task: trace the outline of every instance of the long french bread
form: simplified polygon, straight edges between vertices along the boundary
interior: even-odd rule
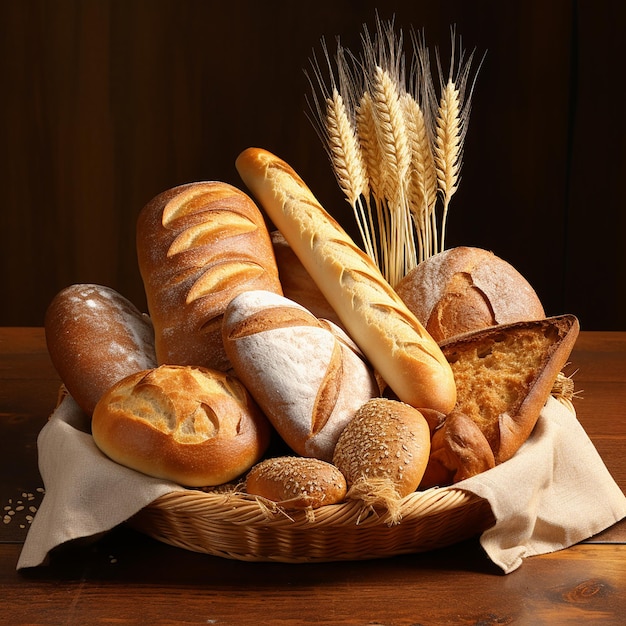
[[[285,162],[270,152],[257,148],[248,148],[236,159],[236,167],[242,179],[288,242],[339,317],[345,329],[400,400],[417,408],[434,410],[446,413],[454,407],[456,400],[456,386],[450,366],[436,343],[387,282],[375,264],[354,242],[341,226],[329,215],[297,173]]]

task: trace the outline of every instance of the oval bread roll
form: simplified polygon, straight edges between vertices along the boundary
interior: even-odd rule
[[[159,364],[198,365],[226,371],[231,368],[222,346],[221,329],[222,315],[230,300],[240,292],[251,289],[263,289],[282,294],[270,237],[262,215],[252,200],[240,190],[225,183],[213,181],[192,183],[173,188],[152,199],[142,210],[137,220],[137,249],[139,266],[147,297],[148,307],[155,329],[156,353]]]
[[[267,459],[254,466],[246,476],[246,491],[250,494],[260,496],[277,503],[287,509],[317,508],[321,506],[343,502],[347,489],[345,477],[336,467],[329,463],[317,459],[288,456]]]
[[[45,314],[44,325],[47,347],[52,362],[67,390],[84,412],[90,415],[101,397],[111,386],[132,373],[154,367],[156,363],[153,326],[147,315],[143,314],[128,300],[112,288],[95,284],[74,284],[59,291],[50,303]]]
[[[375,398],[363,405],[341,434],[334,453],[333,462],[346,478],[349,489],[362,482],[370,486],[385,482],[393,487],[399,497],[403,497],[415,491],[421,482],[430,454],[430,430],[425,419],[417,409],[398,401],[384,398]]]
[[[323,208],[303,181],[289,165],[271,153],[257,148],[249,148],[238,156],[236,166],[243,180],[288,242],[341,320],[342,325],[400,400],[415,407],[435,410],[446,413],[453,408],[456,398],[455,384],[451,369],[438,346],[384,278],[374,262],[358,247],[341,227]]]
[[[241,476],[262,457],[269,444],[270,426],[241,383],[224,373],[199,367],[163,365],[157,368],[131,375],[113,386],[97,404],[92,417],[92,433],[95,442],[102,452],[118,463],[152,476],[173,481],[185,486],[196,487],[221,485]]]
[[[524,277],[511,265],[491,252],[479,248],[457,247],[446,250],[423,261],[406,275],[396,286],[396,292],[437,342],[468,332],[495,325],[523,321],[543,319],[545,315],[543,307],[535,291]]]

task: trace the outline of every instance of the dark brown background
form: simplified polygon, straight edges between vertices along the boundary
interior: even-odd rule
[[[0,118],[2,122],[0,237],[1,325],[40,325],[48,302],[60,288],[75,282],[98,282],[115,288],[144,308],[144,296],[135,258],[134,229],[137,212],[155,194],[179,183],[211,178],[242,186],[233,165],[238,152],[253,144],[273,151],[297,169],[326,207],[354,233],[351,217],[339,193],[323,149],[305,113],[309,87],[303,71],[323,35],[331,41],[339,34],[345,46],[357,51],[363,22],[372,27],[377,7],[383,20],[395,16],[398,27],[423,29],[429,44],[449,52],[450,27],[455,23],[466,48],[487,53],[475,90],[460,190],[451,207],[446,244],[487,247],[516,266],[536,288],[549,314],[575,312],[586,330],[626,330],[625,194],[621,179],[626,172],[624,58],[625,3],[619,1],[529,0],[428,0],[307,2],[166,0],[0,1]]]

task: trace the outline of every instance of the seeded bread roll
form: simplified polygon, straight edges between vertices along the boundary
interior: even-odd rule
[[[226,309],[223,325],[224,345],[234,370],[288,446],[299,455],[329,461],[340,433],[362,404],[380,393],[373,373],[356,346],[344,332],[329,321],[319,320],[303,307],[284,297],[261,291],[251,291],[237,295]]]
[[[261,458],[269,444],[270,426],[241,383],[236,379],[221,372],[198,367],[164,365],[157,368],[131,375],[113,386],[97,404],[92,417],[92,436],[99,449],[116,462],[151,476],[173,481],[185,486],[196,487],[221,485],[241,476]]]
[[[340,319],[343,326],[400,400],[417,408],[432,409],[446,413],[455,405],[456,393],[452,371],[438,346],[386,281],[373,261],[358,247],[341,227],[323,208],[299,176],[288,164],[269,152],[250,147],[238,156],[236,166],[242,179],[264,208],[275,225],[279,229]]]
[[[254,466],[246,477],[246,492],[279,503],[283,508],[292,509],[318,508],[321,506],[339,503],[345,499],[347,489],[345,477],[336,467],[331,464],[318,459],[288,456],[267,459]]]
[[[471,247],[456,247],[444,251],[421,262],[407,274],[396,286],[396,291],[408,307],[437,342],[468,332],[494,325],[545,318],[544,309],[535,291],[524,277],[510,264],[489,251]]]
[[[348,498],[362,500],[366,505],[381,506],[388,510],[394,523],[399,521],[401,499],[417,489],[425,472],[430,452],[430,431],[427,421],[418,410],[402,402],[384,398],[376,398],[365,403],[340,435],[333,457],[333,462],[345,476],[348,486]]]
[[[105,286],[94,284],[74,284],[63,289],[57,293],[50,303],[45,314],[44,325],[47,347],[52,362],[67,390],[84,412],[90,415],[99,399],[111,386],[132,373],[156,366],[153,329],[150,319],[139,311],[136,306],[115,290]]]
[[[139,265],[146,293],[149,311],[155,328],[156,352],[159,364],[197,365],[227,371],[230,366],[222,345],[221,332],[222,315],[229,301],[240,292],[251,289],[263,289],[282,294],[270,237],[259,209],[245,193],[223,182],[197,182],[173,188],[157,196],[142,209],[137,222],[137,248]]]
[[[579,321],[572,315],[563,315],[540,320],[501,325],[469,333],[442,343],[442,350],[451,364],[457,384],[457,405],[432,438],[431,455],[422,486],[443,485],[463,480],[511,458],[529,437],[562,369],[566,364],[579,332]]]

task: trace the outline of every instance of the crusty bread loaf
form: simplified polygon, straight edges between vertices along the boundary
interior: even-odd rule
[[[222,314],[231,298],[246,289],[261,289],[282,293],[269,233],[259,209],[245,193],[223,182],[197,182],[173,188],[158,195],[143,208],[137,222],[137,249],[139,265],[147,297],[148,307],[155,329],[156,351],[159,364],[199,365],[226,371],[230,368],[222,345],[221,334]]]
[[[347,498],[362,499],[366,504],[385,506],[395,518],[399,513],[399,503],[402,498],[416,490],[421,481],[428,462],[430,450],[430,431],[426,420],[418,410],[402,402],[384,398],[376,398],[365,403],[340,435],[332,461],[346,477],[348,488]]]
[[[439,347],[386,281],[373,261],[358,248],[346,232],[323,208],[299,176],[288,164],[269,152],[250,147],[237,157],[236,166],[243,180],[288,242],[339,317],[343,326],[387,383],[401,400],[415,407],[433,409],[446,413],[454,406],[456,395],[452,372]]]
[[[303,307],[284,297],[265,291],[250,291],[238,295],[231,301],[224,314],[223,327],[225,349],[236,373],[289,447],[301,456],[330,460],[339,434],[360,406],[379,392],[373,373],[356,346],[342,330],[328,321],[319,320]]]
[[[275,230],[270,233],[274,250],[277,265],[284,296],[303,306],[318,318],[326,319],[341,327],[341,321],[326,299],[280,231]]]
[[[260,459],[268,447],[271,430],[269,424],[240,382],[225,373],[198,367],[165,365],[133,374],[119,382],[106,392],[96,406],[92,419],[93,438],[99,449],[116,462],[149,475],[173,481],[185,486],[196,487],[221,485],[241,476]]]
[[[67,390],[84,412],[90,415],[101,396],[113,385],[130,374],[156,365],[154,342],[154,333],[150,319],[126,298],[112,288],[95,284],[75,284],[62,289],[51,301],[45,314],[44,325],[47,347],[52,362]]]
[[[448,249],[423,261],[410,271],[396,286],[397,293],[438,343],[453,336],[494,325],[545,318],[543,306],[535,291],[525,278],[510,264],[489,251],[478,248],[462,246]]]
[[[462,480],[510,459],[531,434],[541,411],[551,392],[558,375],[566,364],[579,332],[579,322],[574,315],[562,315],[538,320],[501,325],[472,332],[442,343],[442,350],[451,364],[457,384],[457,404],[442,426],[432,437],[430,461],[422,485],[445,484]]]
[[[266,459],[254,466],[247,475],[245,483],[247,493],[265,498],[279,504],[286,509],[294,509],[317,508],[321,506],[339,503],[345,499],[347,488],[345,477],[334,465],[318,459],[290,456],[280,456]]]

